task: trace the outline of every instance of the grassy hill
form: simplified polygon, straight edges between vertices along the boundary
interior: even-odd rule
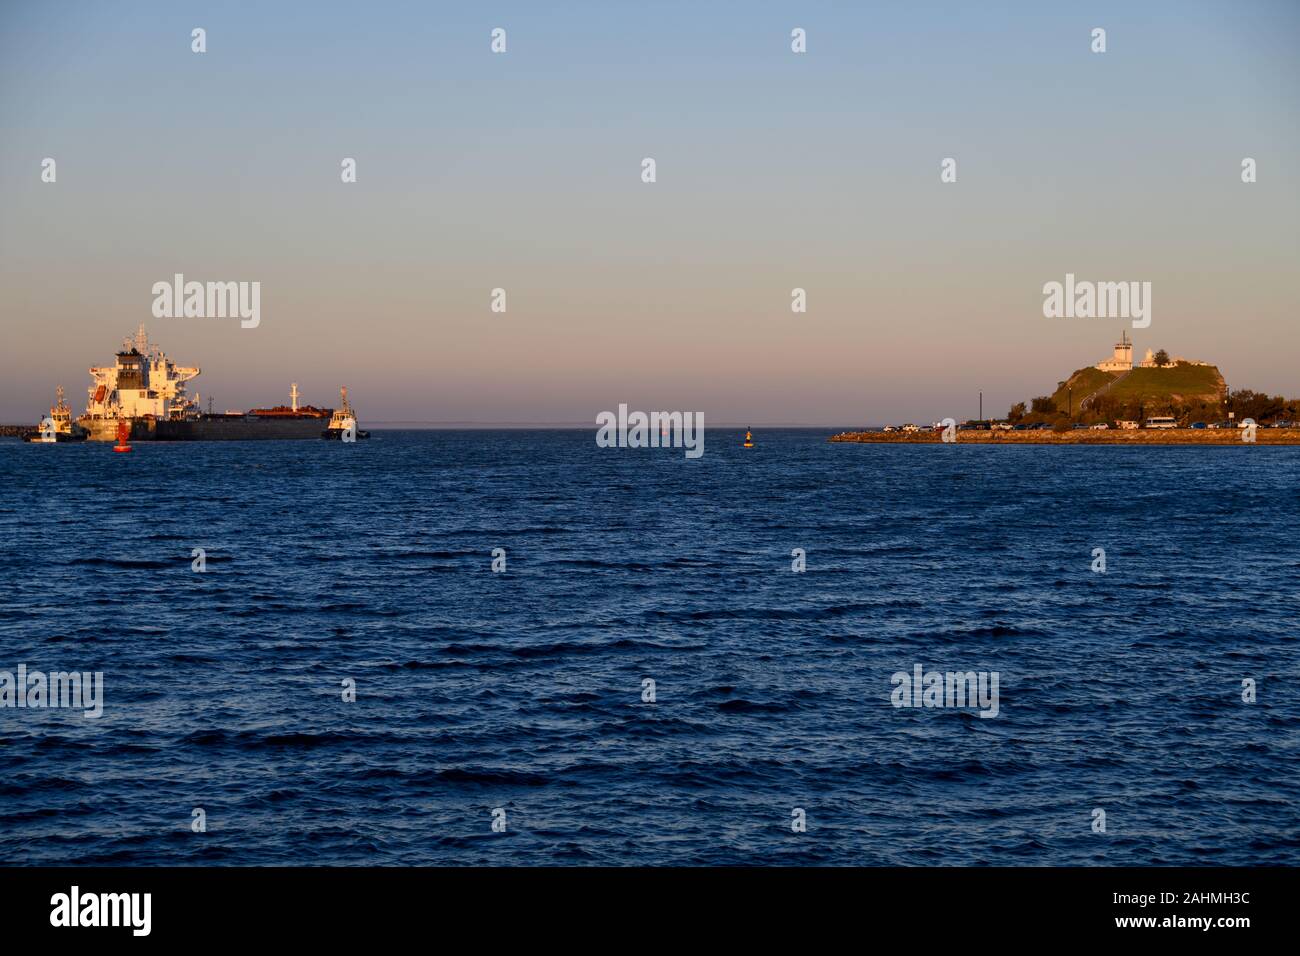
[[[1119,377],[1119,373],[1105,372],[1090,366],[1076,371],[1064,382],[1058,388],[1052,396],[1053,401],[1060,412],[1066,413],[1070,402],[1070,388],[1073,392],[1073,409],[1077,412],[1083,399]]]
[[[1051,396],[1057,408],[1066,413],[1069,400],[1069,388],[1073,389],[1073,410],[1078,413],[1082,400],[1111,382],[1104,395],[1123,401],[1138,401],[1150,407],[1158,407],[1175,403],[1185,404],[1197,401],[1214,402],[1222,398],[1225,384],[1218,367],[1182,364],[1155,368],[1135,368],[1127,374],[1104,372],[1091,367],[1078,370]]]
[[[1125,400],[1139,398],[1149,403],[1163,399],[1184,403],[1195,401],[1213,402],[1221,399],[1225,385],[1223,377],[1216,366],[1177,365],[1160,368],[1137,368],[1106,393]]]

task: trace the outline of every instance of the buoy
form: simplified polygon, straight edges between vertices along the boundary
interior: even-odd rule
[[[117,443],[114,447],[114,452],[121,453],[132,452],[133,450],[129,443],[130,431],[130,426],[126,420],[119,420],[117,431]]]
[[[750,448],[755,447],[752,438],[752,433],[747,428],[745,439],[743,446],[745,448]]]

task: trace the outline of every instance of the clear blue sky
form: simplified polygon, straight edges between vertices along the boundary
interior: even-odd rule
[[[330,405],[344,383],[367,420],[588,422],[624,401],[634,408],[704,411],[707,421],[851,424],[973,415],[979,388],[989,412],[1051,389],[1072,370],[1107,356],[1123,321],[1043,318],[1041,285],[1065,277],[1153,282],[1153,322],[1135,344],[1218,363],[1231,384],[1299,395],[1296,262],[1300,262],[1300,5],[1292,2],[958,3],[51,3],[0,4],[0,316],[5,340],[0,421],[34,421],[63,383],[79,413],[88,376],[141,321],[177,362],[204,367],[196,388],[227,408],[281,401],[296,380],[308,401]],[[230,319],[152,319],[150,286],[178,271],[192,279],[261,281],[262,325],[245,331]],[[958,183],[939,184],[939,161],[957,158]],[[808,314],[790,313],[790,289],[808,289]],[[808,54],[789,52],[791,28],[807,29]],[[357,158],[358,183],[340,183],[341,158]],[[508,53],[489,52],[489,31],[507,29]],[[1259,182],[1240,183],[1242,157],[1257,159]],[[208,53],[190,53],[191,28],[206,28]],[[1105,27],[1109,51],[1090,53],[1090,30]],[[658,161],[658,183],[639,181],[644,156]],[[57,159],[58,183],[40,182],[42,158]],[[506,314],[489,312],[492,288],[507,289]]]

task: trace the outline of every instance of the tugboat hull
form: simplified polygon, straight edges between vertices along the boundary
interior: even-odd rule
[[[23,442],[44,444],[51,443],[73,443],[87,440],[87,436],[84,432],[76,431],[71,433],[57,432],[52,439],[48,437],[39,430],[27,433],[23,437]]]

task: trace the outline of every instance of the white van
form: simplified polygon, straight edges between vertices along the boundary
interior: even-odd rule
[[[1149,429],[1173,429],[1177,427],[1175,418],[1171,416],[1153,416],[1146,419],[1145,427]]]

